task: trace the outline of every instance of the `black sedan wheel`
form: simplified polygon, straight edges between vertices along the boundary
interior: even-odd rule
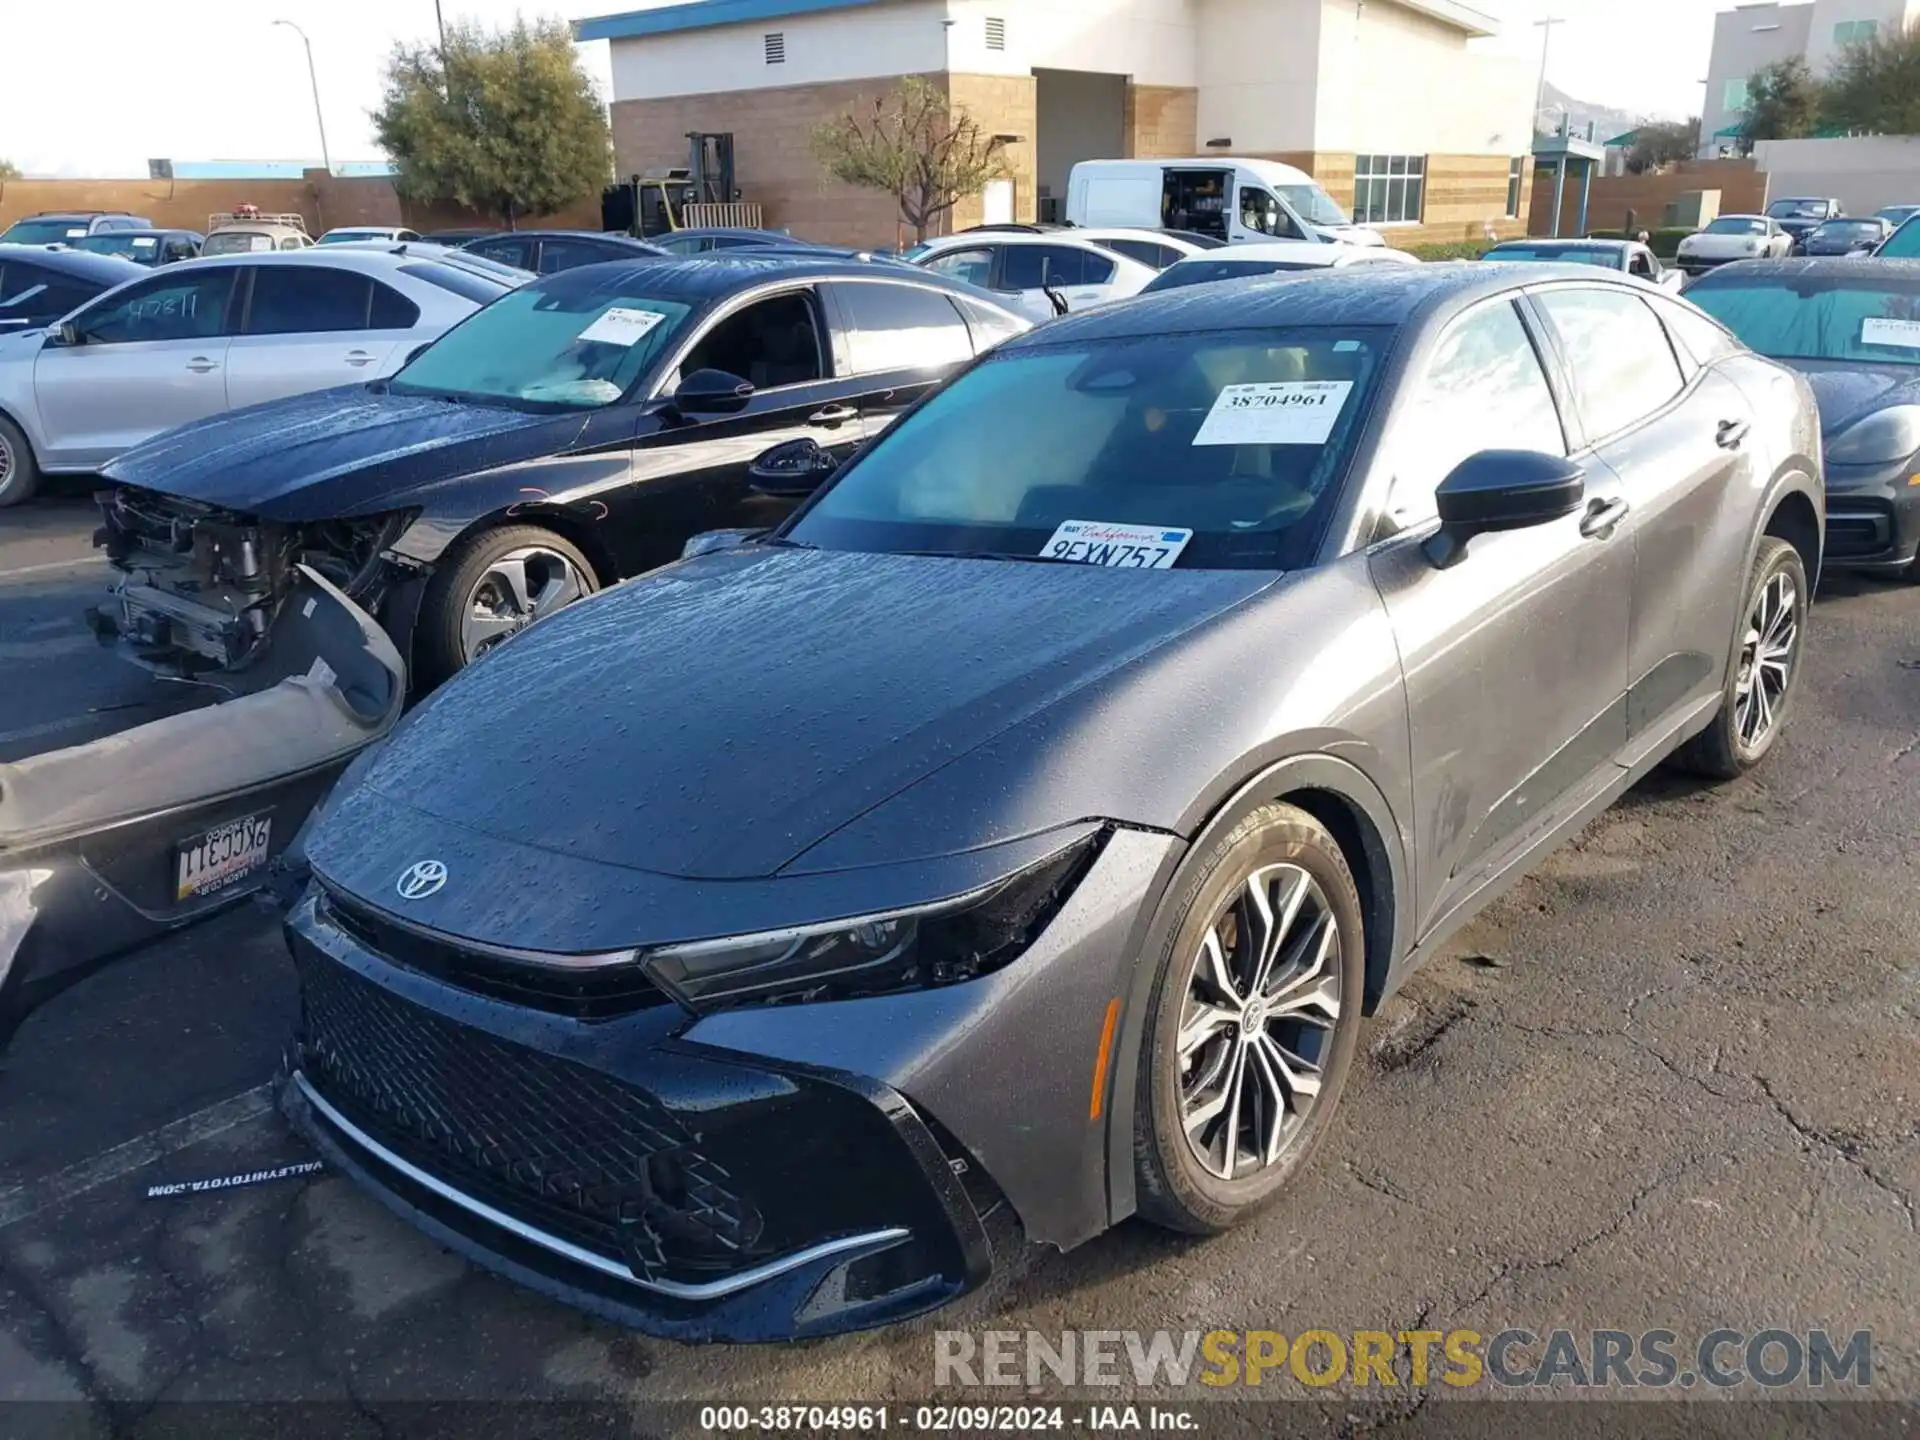
[[[1708,728],[1675,753],[1678,766],[1715,779],[1733,779],[1758,765],[1775,743],[1787,722],[1798,680],[1810,587],[1799,553],[1784,540],[1768,537],[1760,542],[1743,605],[1743,618],[1720,706]]]
[[[1292,806],[1273,804],[1250,815],[1206,854],[1189,885],[1175,941],[1161,963],[1140,1084],[1135,1143],[1140,1212],[1160,1225],[1194,1234],[1223,1231],[1275,1194],[1304,1163],[1328,1123],[1352,1059],[1363,1001],[1364,951],[1360,901],[1348,866],[1334,838],[1312,816]]]
[[[435,685],[520,631],[598,589],[595,571],[580,550],[555,532],[537,526],[508,526],[478,533],[442,561],[423,598],[416,649],[422,689]]]

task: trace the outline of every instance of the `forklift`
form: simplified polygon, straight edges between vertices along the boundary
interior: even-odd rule
[[[684,166],[651,168],[604,189],[602,199],[602,230],[622,232],[641,240],[685,228],[684,213],[689,204],[728,204],[742,198],[735,185],[733,134],[689,132],[686,136],[688,143],[688,163]]]

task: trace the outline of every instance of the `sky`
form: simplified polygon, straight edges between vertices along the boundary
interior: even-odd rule
[[[330,153],[336,162],[379,159],[367,113],[378,103],[382,62],[396,40],[421,40],[435,33],[434,0],[193,0],[173,6],[147,0],[0,0],[0,153],[27,173],[94,177],[145,176],[147,159],[318,160],[320,146],[304,51],[297,33],[271,23],[283,18],[302,27],[311,41]],[[1726,0],[1471,0],[1503,21],[1502,35],[1491,45],[1539,58],[1541,31],[1530,22],[1549,12],[1566,20],[1552,30],[1546,75],[1555,85],[1586,102],[1672,118],[1698,113],[1715,12]],[[620,0],[578,0],[568,9],[520,0],[441,0],[446,15],[501,27],[521,12],[569,19],[621,10]],[[580,46],[582,60],[605,96],[609,92],[607,44]]]

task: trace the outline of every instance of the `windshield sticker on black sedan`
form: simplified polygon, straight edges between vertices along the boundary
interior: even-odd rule
[[[1354,382],[1343,380],[1258,383],[1224,386],[1192,442],[1196,446],[1264,444],[1325,444],[1352,388]]]
[[[576,337],[580,341],[605,343],[630,348],[644,338],[666,318],[662,313],[623,307],[610,307]]]
[[[1109,567],[1142,568],[1171,568],[1194,533],[1189,529],[1071,520],[1063,521],[1042,548],[1042,558]]]
[[[1920,320],[1869,317],[1862,320],[1861,344],[1920,350]]]

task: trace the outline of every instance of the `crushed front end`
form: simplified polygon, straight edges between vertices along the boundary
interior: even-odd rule
[[[104,521],[93,537],[117,573],[109,600],[89,613],[90,624],[103,641],[118,641],[130,658],[156,673],[185,678],[248,668],[261,657],[301,564],[311,568],[367,613],[376,613],[392,573],[382,557],[404,526],[405,516],[396,514],[302,523],[278,523],[134,486],[119,486],[96,495]]]

